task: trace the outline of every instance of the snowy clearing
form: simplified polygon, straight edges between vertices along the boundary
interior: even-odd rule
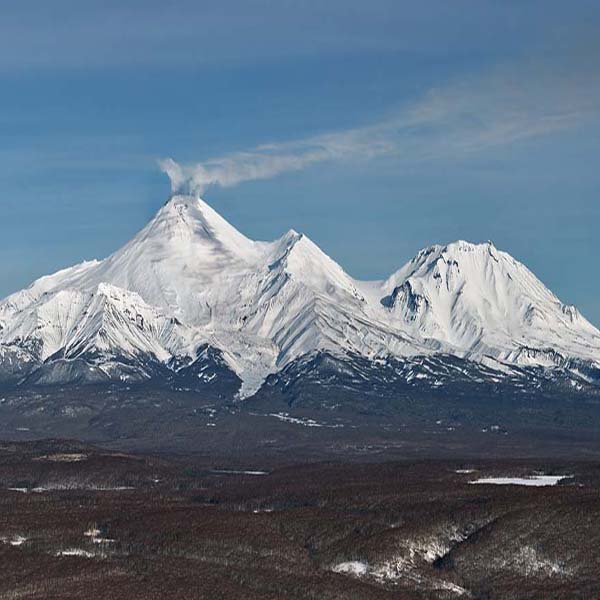
[[[367,563],[362,561],[348,561],[346,562],[338,563],[332,567],[332,571],[337,573],[341,573],[350,574],[356,576],[362,576],[367,574],[369,568]]]
[[[553,486],[562,480],[573,476],[567,475],[560,475],[556,476],[552,475],[535,475],[528,477],[494,477],[482,478],[469,482],[469,484],[482,484],[505,485],[515,485],[536,487]]]
[[[25,542],[27,541],[27,538],[23,536],[19,535],[15,535],[9,538],[7,537],[0,537],[0,543],[12,545],[10,546],[20,546]]]
[[[87,460],[88,458],[87,454],[79,453],[55,453],[57,454],[45,455],[41,456],[33,459],[37,461],[61,462],[79,462]]]
[[[266,471],[254,470],[241,470],[219,469],[214,469],[210,472],[214,474],[237,475],[262,476],[270,474]]]
[[[273,417],[277,419],[289,423],[309,427],[341,428],[343,428],[342,424],[329,425],[329,424],[319,422],[313,419],[307,418],[293,417],[286,413],[271,413],[266,416]]]
[[[5,488],[9,491],[24,493],[39,493],[59,491],[129,491],[137,489],[131,486],[123,486],[109,487],[89,485],[69,484],[50,484],[45,486],[37,486],[33,488],[15,487]]]
[[[55,556],[60,557],[72,557],[72,556],[88,558],[92,558],[96,555],[94,553],[81,549],[75,548],[66,549],[61,551],[56,552]]]

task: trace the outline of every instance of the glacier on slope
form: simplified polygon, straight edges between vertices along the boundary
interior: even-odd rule
[[[454,355],[502,370],[516,365],[571,369],[600,368],[600,333],[573,307],[562,304],[526,267],[490,243],[474,244],[462,241],[425,249],[385,281],[365,282],[354,279],[304,235],[291,230],[273,242],[253,242],[229,224],[202,200],[191,196],[173,196],[131,241],[103,261],[86,262],[43,278],[0,302],[0,379],[17,381],[43,367],[52,383],[75,379],[70,363],[82,364],[89,381],[152,379],[154,366],[174,371],[193,362],[202,348],[213,347],[242,382],[241,397],[253,394],[269,374],[279,372],[294,361],[318,352],[377,360],[438,354]]]

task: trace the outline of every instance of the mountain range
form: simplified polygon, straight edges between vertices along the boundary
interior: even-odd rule
[[[178,195],[172,197],[131,241],[104,260],[85,262],[42,278],[0,302],[0,382],[5,386],[151,383],[202,390],[227,383],[222,393],[244,399],[267,387],[286,389],[311,381],[320,385],[363,386],[383,393],[398,382],[440,387],[464,378],[498,384],[518,381],[525,390],[541,379],[559,381],[573,391],[600,385],[600,332],[573,307],[562,303],[529,269],[490,242],[474,244],[463,241],[428,247],[384,281],[360,281],[352,277],[305,235],[291,230],[273,242],[253,241],[239,232],[200,198]]]

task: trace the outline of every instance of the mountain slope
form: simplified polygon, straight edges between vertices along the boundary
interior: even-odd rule
[[[428,248],[383,282],[362,282],[353,279],[307,237],[292,230],[273,242],[256,242],[245,237],[200,199],[175,195],[131,241],[103,261],[90,261],[40,279],[0,303],[0,382],[130,381],[156,379],[170,380],[181,371],[182,377],[199,385],[204,380],[198,365],[184,377],[184,373],[208,347],[217,353],[210,360],[231,372],[230,382],[241,381],[241,396],[253,395],[267,377],[320,352],[344,361],[356,357],[376,365],[402,358],[402,373],[411,358],[431,355],[454,356],[479,363],[495,371],[511,373],[514,366],[561,369],[591,382],[600,368],[600,333],[573,308],[562,304],[527,268],[489,243],[476,245],[462,242]]]

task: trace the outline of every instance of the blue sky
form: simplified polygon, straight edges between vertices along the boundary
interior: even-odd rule
[[[600,270],[598,266],[600,207],[600,5],[597,1],[428,0],[314,1],[265,0],[175,1],[24,1],[0,4],[0,297],[27,285],[34,278],[86,258],[103,257],[130,238],[170,195],[170,182],[157,163],[169,157],[176,186],[201,190],[204,198],[248,236],[271,240],[291,227],[306,233],[356,278],[386,277],[426,245],[459,239],[490,240],[529,266],[564,301],[576,304],[589,319],[600,325]]]

